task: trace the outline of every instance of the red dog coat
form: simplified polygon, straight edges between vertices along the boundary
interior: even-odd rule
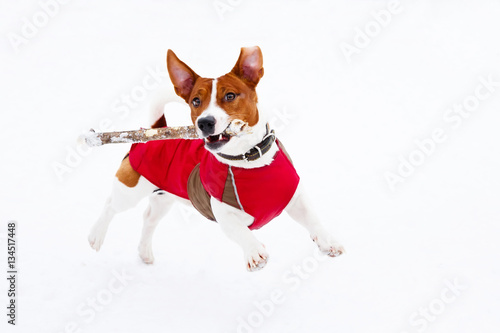
[[[278,142],[279,149],[270,165],[258,168],[248,169],[229,166],[218,161],[213,154],[205,150],[203,140],[195,140],[173,139],[133,144],[129,154],[131,167],[155,185],[168,192],[192,201],[193,205],[206,217],[215,220],[208,203],[209,213],[203,212],[196,203],[199,194],[193,193],[200,190],[207,193],[206,198],[213,197],[244,211],[255,218],[249,229],[258,229],[274,218],[281,214],[292,198],[297,188],[299,181],[299,177],[295,169]],[[188,182],[192,183],[193,179],[201,179],[202,186],[198,186],[196,191],[192,191],[193,186],[188,187]],[[235,200],[228,199],[231,195]]]

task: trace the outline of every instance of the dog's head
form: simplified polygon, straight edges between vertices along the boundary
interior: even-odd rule
[[[200,138],[204,139],[206,148],[212,152],[238,152],[238,148],[247,149],[246,144],[250,136],[256,136],[255,126],[259,123],[259,113],[257,107],[258,98],[255,89],[264,72],[262,54],[259,46],[242,48],[240,55],[233,69],[228,73],[215,79],[201,77],[177,57],[172,50],[168,50],[167,57],[167,68],[176,93],[187,102],[191,110],[191,117]]]

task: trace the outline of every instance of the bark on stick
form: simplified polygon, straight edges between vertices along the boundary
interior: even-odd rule
[[[191,125],[191,126],[166,127],[162,128],[145,129],[125,131],[107,132],[98,133],[91,129],[88,133],[84,135],[85,142],[92,147],[115,143],[134,143],[151,141],[155,140],[176,139],[199,139],[195,127]]]

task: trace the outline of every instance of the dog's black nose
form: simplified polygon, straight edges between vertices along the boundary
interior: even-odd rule
[[[208,116],[203,118],[198,119],[197,124],[198,127],[202,132],[205,136],[209,136],[213,134],[214,134],[216,121],[214,117],[212,116]]]

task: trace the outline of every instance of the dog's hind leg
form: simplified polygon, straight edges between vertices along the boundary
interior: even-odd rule
[[[111,195],[106,201],[105,205],[99,218],[93,227],[88,237],[89,242],[91,247],[99,252],[103,242],[109,225],[115,214],[122,212],[135,206],[138,202],[156,189],[156,187],[143,177],[142,177],[131,168],[127,156],[123,161],[117,173],[114,181]]]
[[[149,197],[149,205],[144,213],[144,223],[140,243],[138,249],[140,258],[147,264],[151,264],[154,262],[154,258],[152,248],[152,240],[153,234],[159,222],[169,211],[175,201],[175,197],[172,195],[162,190],[158,189],[153,192]]]
[[[342,245],[335,240],[324,227],[319,220],[310,203],[308,198],[300,183],[298,188],[292,199],[286,208],[287,213],[297,222],[308,230],[312,239],[317,245],[319,247],[320,251],[332,257],[336,257],[344,253],[344,249]]]

